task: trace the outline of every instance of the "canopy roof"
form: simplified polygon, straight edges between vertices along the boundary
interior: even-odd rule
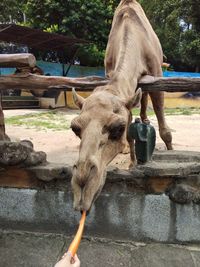
[[[33,29],[28,27],[16,25],[14,24],[0,24],[0,41],[9,42],[25,45],[29,47],[34,48],[40,50],[54,50],[52,51],[62,50],[73,46],[77,44],[79,44],[88,43],[88,42],[82,39],[78,39],[73,37],[52,33],[45,32],[39,29]]]

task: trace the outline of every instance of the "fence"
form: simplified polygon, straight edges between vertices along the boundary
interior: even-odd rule
[[[75,78],[52,76],[46,76],[31,74],[18,74],[13,75],[0,75],[0,90],[14,89],[22,89],[27,88],[37,90],[50,90],[69,91],[73,87],[75,87],[77,91],[91,91],[97,86],[105,85],[109,83],[109,79],[104,78],[96,76],[92,76],[80,78]],[[159,91],[174,92],[200,92],[200,78],[167,78],[159,77],[145,76],[138,82],[138,87],[142,87],[142,91],[155,92]],[[36,61],[33,55],[29,54],[12,54],[10,55],[0,55],[0,67],[27,67],[31,68],[36,65]],[[0,131],[4,131],[3,137],[5,133],[3,114],[2,108],[0,105]],[[0,140],[2,136],[0,133]]]

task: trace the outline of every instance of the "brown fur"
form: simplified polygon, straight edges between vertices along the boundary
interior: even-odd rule
[[[136,90],[139,79],[144,75],[162,76],[162,71],[161,67],[163,55],[160,43],[141,7],[137,1],[131,0],[127,1],[121,1],[115,13],[106,51],[105,64],[106,70],[106,74],[110,79],[109,85],[97,87],[91,95],[87,99],[83,99],[74,92],[74,98],[75,102],[81,109],[81,114],[72,123],[72,129],[81,139],[79,158],[74,167],[72,182],[72,186],[74,194],[74,207],[78,210],[89,210],[92,204],[100,193],[105,181],[105,173],[106,167],[109,163],[118,153],[122,152],[127,142],[127,129],[131,120],[130,113],[130,109],[140,100],[142,95],[140,90]],[[168,149],[172,149],[171,140],[171,134],[165,122],[163,110],[163,93],[150,93],[156,115],[158,119],[160,134],[166,144]],[[141,119],[147,119],[146,111],[147,105],[147,93],[142,97],[141,106]],[[134,165],[135,157],[131,139],[129,140],[131,147],[131,153],[132,165]]]

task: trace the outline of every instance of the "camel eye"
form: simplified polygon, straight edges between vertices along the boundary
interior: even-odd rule
[[[81,128],[77,126],[73,126],[72,124],[71,128],[74,133],[79,137],[81,136]]]
[[[109,136],[108,138],[114,141],[115,141],[119,140],[122,136],[125,130],[125,125],[123,124],[119,124],[121,125],[113,125],[112,127],[112,124],[109,130]]]

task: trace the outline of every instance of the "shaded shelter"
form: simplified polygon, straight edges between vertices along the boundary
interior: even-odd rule
[[[77,50],[81,44],[85,44],[89,43],[88,41],[71,36],[67,36],[55,33],[51,33],[40,30],[14,24],[0,24],[0,41],[9,42],[27,46],[31,48],[35,49],[39,51],[52,51],[63,52],[67,49],[72,50],[72,55],[70,59],[73,60],[77,53]],[[63,65],[63,76],[66,76],[69,70],[69,68],[65,73]]]
[[[48,50],[57,51],[59,50],[66,49],[66,47],[70,47],[76,45],[83,44],[88,42],[84,40],[69,36],[65,36],[60,34],[46,32],[39,29],[33,29],[28,27],[16,25],[14,24],[0,24],[0,41],[10,42],[27,45],[27,46],[38,49],[39,50]]]
[[[67,36],[55,33],[50,33],[39,29],[35,29],[24,26],[13,24],[0,24],[0,41],[22,45],[24,45],[35,50],[40,51],[56,51],[59,55],[62,61],[62,70],[63,76],[67,76],[68,73],[73,62],[77,55],[78,50],[80,45],[89,43],[88,41],[71,36]],[[64,66],[65,58],[65,51],[68,51],[70,64],[65,72],[65,64]],[[57,99],[59,93],[56,89],[54,93],[53,90],[50,94]],[[65,93],[65,100],[66,98],[66,91]],[[47,95],[49,95],[48,91]]]

